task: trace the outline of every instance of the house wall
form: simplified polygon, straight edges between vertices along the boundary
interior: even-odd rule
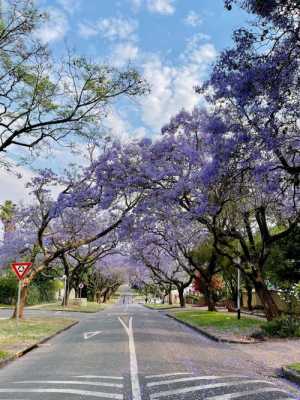
[[[280,311],[287,311],[287,306],[283,300],[281,298],[277,292],[273,291],[272,294],[273,299]],[[252,303],[253,307],[262,306],[262,304],[256,292],[253,289],[252,296]],[[247,305],[247,292],[243,292],[243,302],[244,306]],[[298,301],[297,303],[296,312],[299,313],[300,313],[300,302]]]

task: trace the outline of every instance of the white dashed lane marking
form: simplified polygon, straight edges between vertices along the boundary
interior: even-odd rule
[[[147,384],[148,387],[152,387],[156,386],[167,385],[175,383],[188,382],[192,381],[205,380],[222,379],[225,377],[221,376],[197,376],[195,377],[183,378],[168,380],[152,382]],[[234,375],[236,376],[228,376],[225,378],[239,378],[242,376],[238,376]]]
[[[70,381],[50,380],[42,380],[38,381],[32,380],[34,381],[22,381],[16,382],[14,383],[21,384],[30,384],[34,383],[47,384],[69,385],[82,385],[97,386],[108,387],[123,388],[123,384],[110,383],[106,382],[85,381]]]
[[[184,372],[174,372],[176,373],[171,373],[155,375],[151,375],[144,377],[147,379],[159,378],[175,376],[184,375],[192,375],[192,373]]]
[[[17,388],[11,389],[13,388],[10,388],[6,389],[0,389],[0,393],[49,393],[66,394],[70,394],[80,396],[93,397],[105,399],[108,399],[123,400],[123,394],[106,393],[82,390],[69,389],[49,388],[34,389],[20,388],[21,389]]]
[[[285,391],[280,389],[272,388],[262,388],[260,389],[247,391],[241,392],[237,392],[229,394],[224,394],[210,397],[206,397],[206,400],[229,400],[245,396],[254,395],[265,393],[280,393],[280,394],[284,393],[288,395],[289,394]],[[288,397],[282,398],[283,397],[276,399],[279,400],[288,400],[289,398]]]
[[[13,395],[31,393],[31,394],[50,393],[64,395],[61,399],[69,399],[75,396],[81,398],[93,397],[103,399],[123,400],[124,398],[123,392],[124,388],[123,382],[114,382],[114,380],[123,380],[123,377],[117,376],[111,376],[83,375],[81,376],[73,377],[73,380],[39,380],[17,381],[13,382],[13,387],[5,388],[0,388],[0,398],[2,398],[1,393],[9,393]],[[107,388],[108,392],[98,391],[98,387]],[[76,386],[86,386],[77,390]],[[15,387],[18,385],[23,385],[23,387]]]
[[[211,400],[227,400],[239,398],[240,400],[245,399],[252,395],[258,396],[261,394],[270,397],[264,397],[264,399],[281,400],[295,399],[292,395],[286,391],[279,388],[274,387],[274,384],[268,381],[257,379],[251,379],[245,376],[238,375],[224,376],[199,376],[181,377],[173,379],[160,379],[172,376],[181,375],[190,373],[169,373],[171,374],[152,375],[146,376],[146,379],[157,379],[146,384],[150,392],[150,400],[155,400],[167,397],[174,399],[180,396],[181,400],[183,395],[189,396],[197,392],[200,399]],[[209,383],[198,385],[196,383],[202,380],[210,381]],[[156,390],[165,385],[168,385],[168,390]],[[257,384],[264,385],[263,387],[257,387]],[[187,386],[187,384],[195,384],[192,386]],[[224,393],[219,393],[221,388]],[[211,392],[216,390],[215,395]],[[282,397],[284,393],[287,397]],[[256,385],[253,387],[250,385]]]
[[[113,376],[91,375],[82,375],[80,376],[75,376],[73,377],[79,378],[96,379],[103,379],[118,380],[122,380],[125,378],[118,376],[119,377]]]

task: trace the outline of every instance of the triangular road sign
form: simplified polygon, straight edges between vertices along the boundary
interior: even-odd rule
[[[84,335],[83,334],[85,340],[90,339],[92,337],[97,335],[101,333],[101,331],[97,331],[93,332],[85,332]]]
[[[32,263],[30,262],[22,262],[18,263],[13,263],[12,265],[12,269],[15,273],[17,276],[19,280],[21,280],[27,275],[30,270],[30,268],[32,265]]]

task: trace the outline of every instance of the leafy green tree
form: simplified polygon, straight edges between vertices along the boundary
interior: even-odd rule
[[[124,70],[118,70],[108,65],[98,65],[84,57],[79,57],[68,52],[67,56],[60,62],[52,57],[48,49],[37,39],[36,30],[44,23],[46,16],[37,9],[33,0],[8,0],[2,11],[0,22],[0,115],[1,119],[0,130],[0,154],[8,150],[12,145],[27,149],[38,149],[40,144],[46,145],[56,141],[63,141],[67,144],[66,137],[70,134],[88,138],[97,138],[101,131],[99,123],[105,116],[107,111],[106,106],[121,95],[132,96],[145,94],[149,89],[137,71],[131,68]],[[3,157],[2,165],[8,166]]]
[[[293,233],[283,239],[274,246],[267,263],[266,277],[274,287],[278,289],[281,297],[287,305],[288,314],[292,315],[295,311],[297,302],[300,298],[300,293],[299,289],[300,285],[300,227],[297,227]]]

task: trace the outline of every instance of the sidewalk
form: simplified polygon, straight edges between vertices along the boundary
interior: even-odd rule
[[[264,364],[268,368],[278,372],[283,366],[291,364],[300,361],[300,339],[271,339],[261,343],[256,343],[255,346],[247,346],[239,344],[235,345],[242,353],[247,354],[248,357],[254,361]]]

